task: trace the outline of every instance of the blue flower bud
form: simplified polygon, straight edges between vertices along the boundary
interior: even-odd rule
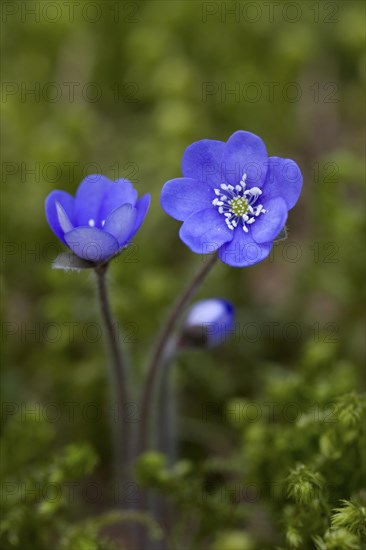
[[[233,329],[234,325],[235,311],[233,306],[229,301],[219,298],[210,298],[212,299],[203,300],[196,303],[189,310],[183,325],[182,333],[180,343],[182,347],[213,347],[224,343]]]
[[[145,194],[138,200],[138,194],[131,182],[125,179],[111,181],[106,177],[98,175],[89,175],[82,181],[74,197],[63,191],[57,190],[52,191],[48,196],[45,203],[46,215],[49,225],[57,237],[72,250],[75,255],[82,260],[95,264],[106,262],[127,246],[142,225],[150,205],[150,194]]]

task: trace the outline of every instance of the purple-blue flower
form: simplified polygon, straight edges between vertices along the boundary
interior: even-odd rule
[[[53,190],[48,196],[45,203],[46,217],[51,228],[57,237],[63,242],[80,258],[96,263],[104,262],[116,254],[131,241],[143,222],[150,204],[150,194],[145,194],[138,200],[138,194],[130,181],[123,179],[112,181],[102,175],[90,175],[83,180],[78,188],[75,198],[65,191]]]
[[[212,298],[199,301],[192,305],[188,312],[183,326],[182,337],[182,345],[213,347],[223,343],[228,334],[233,331],[234,326],[235,312],[233,305],[227,300],[220,298]]]
[[[270,252],[274,241],[284,227],[290,209],[294,206],[298,199],[302,188],[302,174],[297,164],[292,160],[276,157],[268,157],[266,148],[263,142],[258,136],[246,131],[237,131],[225,142],[205,139],[191,144],[185,151],[182,162],[183,177],[170,180],[162,187],[161,204],[166,213],[176,219],[184,222],[179,233],[181,240],[195,253],[206,254],[217,250],[219,257],[223,262],[233,266],[241,267],[255,264],[266,258]]]

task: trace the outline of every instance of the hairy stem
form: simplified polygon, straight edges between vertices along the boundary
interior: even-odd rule
[[[110,352],[111,374],[111,384],[112,390],[113,413],[111,417],[114,439],[114,461],[115,475],[117,484],[116,489],[116,500],[121,500],[118,496],[123,490],[123,484],[127,481],[130,473],[131,457],[130,424],[124,420],[127,411],[128,397],[127,370],[127,362],[118,344],[118,335],[115,329],[114,322],[107,291],[106,278],[107,265],[105,264],[95,269],[97,280],[98,293],[101,311],[106,331],[106,337],[108,348]]]
[[[159,338],[149,366],[148,367],[147,374],[142,394],[140,413],[140,419],[138,439],[138,454],[144,452],[148,444],[149,421],[156,383],[166,350],[167,346],[177,322],[191,299],[198,290],[200,286],[218,259],[216,253],[207,261],[195,276],[185,290],[168,317]]]
[[[157,385],[156,397],[157,423],[157,447],[159,451],[166,455],[169,466],[173,465],[176,459],[177,432],[176,419],[176,399],[174,386],[171,377],[171,370],[172,364],[176,358],[178,350],[178,343],[173,336],[167,348],[167,352],[163,360],[159,379]]]

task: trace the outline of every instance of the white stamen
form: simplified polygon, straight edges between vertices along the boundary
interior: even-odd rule
[[[245,191],[244,195],[245,194],[255,195],[258,196],[262,194],[262,192],[258,187],[254,187],[249,190]]]
[[[239,184],[234,186],[229,184],[224,183],[220,185],[220,189],[213,189],[217,197],[211,203],[217,207],[219,214],[224,215],[226,223],[230,230],[234,230],[240,223],[244,232],[248,232],[247,224],[252,224],[260,214],[267,213],[262,205],[252,206],[263,192],[257,186],[246,190],[246,183],[247,175],[244,173]],[[225,195],[222,191],[229,193]]]

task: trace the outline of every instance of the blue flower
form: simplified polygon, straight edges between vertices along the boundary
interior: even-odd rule
[[[237,131],[225,142],[210,140],[201,140],[190,145],[183,154],[182,169],[183,177],[168,181],[162,189],[161,200],[162,208],[172,217],[183,222],[179,234],[182,241],[195,253],[205,254],[218,250],[218,255],[223,262],[233,266],[241,267],[255,264],[266,258],[270,252],[274,240],[282,230],[287,220],[288,212],[298,200],[302,186],[302,177],[300,169],[294,161],[277,157],[268,157],[265,145],[259,137],[249,132]]]
[[[64,191],[54,190],[48,196],[45,203],[46,217],[51,228],[57,237],[63,242],[80,258],[96,263],[104,262],[116,254],[131,241],[143,222],[150,204],[150,195],[146,194],[138,200],[138,194],[131,183],[123,178],[113,182],[103,176],[97,175],[90,175],[82,181],[74,197]]]
[[[235,311],[233,306],[229,301],[219,298],[212,298],[199,301],[192,305],[186,317],[183,327],[181,344],[183,345],[202,347],[212,347],[223,343],[228,334],[233,331],[234,325]]]

